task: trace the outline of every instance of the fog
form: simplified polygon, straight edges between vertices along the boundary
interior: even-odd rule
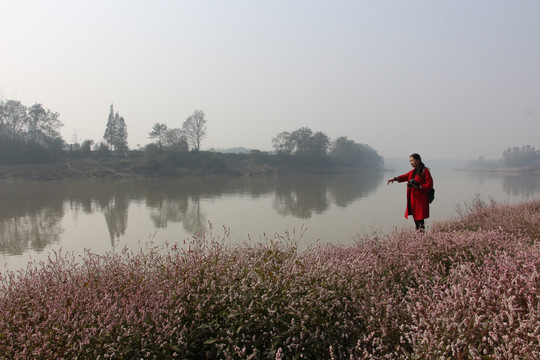
[[[507,147],[529,144],[539,148],[540,110],[540,2],[532,0],[503,1],[499,0],[437,2],[429,1],[275,1],[269,2],[235,1],[71,1],[3,0],[0,5],[0,98],[20,100],[26,105],[38,103],[58,113],[63,124],[62,135],[67,142],[102,139],[111,103],[127,123],[129,147],[135,148],[149,143],[148,135],[156,121],[176,129],[196,108],[206,112],[208,137],[202,143],[202,149],[241,147],[271,151],[273,137],[283,131],[292,131],[305,126],[325,133],[332,139],[342,136],[372,147],[386,158],[407,158],[410,153],[418,152],[426,159],[452,159],[499,158]]]

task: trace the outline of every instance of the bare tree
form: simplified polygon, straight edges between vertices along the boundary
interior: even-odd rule
[[[201,142],[204,137],[206,137],[206,122],[205,115],[204,111],[200,110],[195,110],[193,114],[188,117],[184,122],[182,126],[182,129],[186,137],[188,142],[194,150],[199,151]]]

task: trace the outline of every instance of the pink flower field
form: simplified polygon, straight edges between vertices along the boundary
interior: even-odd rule
[[[81,258],[66,254],[59,254],[45,263],[35,264],[23,271],[2,273],[0,281],[0,358],[5,359],[327,359],[539,359],[540,352],[540,200],[514,205],[485,203],[476,198],[458,218],[433,225],[425,234],[403,229],[390,234],[359,237],[355,246],[319,246],[300,251],[296,246],[295,234],[276,235],[259,245],[227,246],[227,228],[222,236],[195,240],[189,246],[145,249],[138,252],[116,251],[103,255],[88,253]]]

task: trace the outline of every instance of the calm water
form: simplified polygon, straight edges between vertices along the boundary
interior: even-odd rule
[[[388,232],[397,227],[413,227],[412,219],[406,220],[403,215],[405,210],[405,184],[386,185],[386,179],[410,170],[407,160],[389,165],[394,170],[382,173],[350,176],[327,176],[260,178],[222,178],[141,180],[98,182],[0,182],[0,264],[10,269],[24,268],[29,260],[45,260],[52,249],[81,254],[87,249],[101,254],[115,246],[137,248],[151,240],[154,244],[175,243],[181,244],[202,232],[212,231],[213,235],[222,235],[224,226],[230,230],[230,241],[235,243],[260,241],[267,237],[295,232],[297,240],[304,227],[303,235],[299,241],[302,247],[315,242],[354,243],[355,235],[379,231]],[[481,173],[452,170],[448,163],[435,164],[429,164],[435,181],[436,198],[431,207],[431,217],[427,223],[456,216],[457,207],[478,195],[487,200],[491,197],[497,201],[513,203],[540,197],[540,178],[535,176]]]

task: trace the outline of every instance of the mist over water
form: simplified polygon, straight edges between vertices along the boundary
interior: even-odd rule
[[[46,259],[52,250],[82,254],[86,249],[98,253],[125,247],[136,249],[150,242],[154,244],[177,243],[182,245],[202,233],[210,232],[217,236],[230,231],[230,243],[257,242],[287,232],[292,233],[301,247],[319,243],[352,244],[358,236],[376,231],[387,233],[402,227],[413,227],[412,219],[404,219],[405,205],[405,186],[401,184],[386,185],[386,179],[410,170],[407,159],[386,161],[386,172],[355,175],[251,178],[198,178],[115,181],[37,182],[4,182],[0,188],[0,264],[12,269],[23,268],[29,259],[40,260]],[[513,203],[538,197],[540,193],[540,179],[535,176],[458,171],[463,162],[438,161],[426,162],[432,173],[436,190],[436,196],[427,225],[434,221],[447,219],[457,215],[457,208],[475,197]]]

